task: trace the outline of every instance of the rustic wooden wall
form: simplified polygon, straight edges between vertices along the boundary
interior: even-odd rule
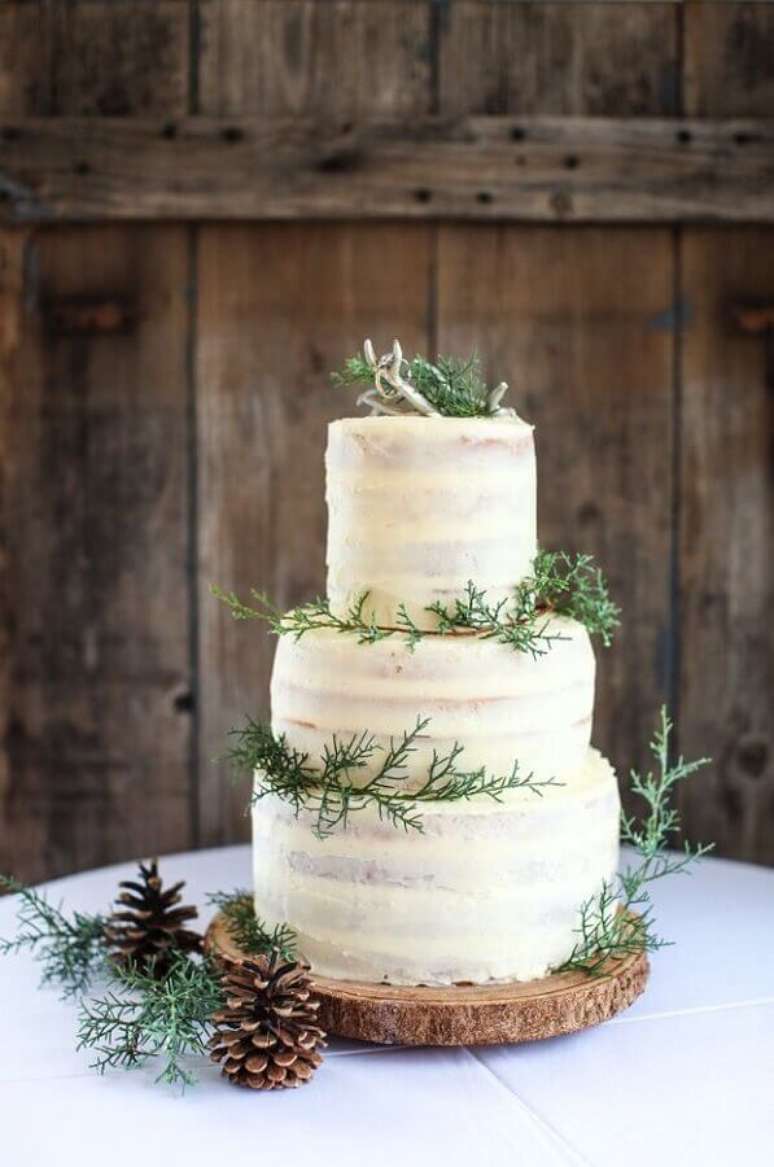
[[[774,7],[761,3],[498,3],[485,0],[28,0],[0,6],[0,217],[0,403],[0,866],[29,879],[133,856],[245,837],[244,791],[230,787],[217,760],[227,727],[246,713],[265,713],[272,643],[257,629],[234,625],[208,595],[209,582],[266,588],[285,605],[323,589],[323,458],[325,424],[345,407],[327,386],[326,374],[369,333],[384,342],[397,333],[409,349],[482,350],[492,375],[510,379],[518,406],[539,428],[541,532],[545,544],[594,551],[608,571],[626,620],[615,647],[600,654],[597,741],[622,769],[640,763],[659,703],[666,699],[679,719],[681,749],[714,755],[713,771],[684,795],[690,836],[717,839],[722,854],[774,863],[772,556],[774,339],[742,328],[733,307],[750,300],[774,305],[774,225],[693,223],[661,210],[653,223],[535,224],[500,214],[490,187],[474,192],[463,219],[434,214],[432,173],[414,185],[409,211],[379,223],[363,202],[363,221],[329,221],[253,222],[234,189],[215,208],[237,208],[235,222],[205,222],[206,186],[184,195],[197,222],[174,218],[175,173],[161,194],[136,187],[138,203],[116,206],[113,148],[104,175],[60,140],[56,156],[76,159],[49,179],[55,205],[122,221],[47,224],[24,186],[40,162],[37,143],[111,117],[109,143],[143,119],[171,150],[186,119],[214,125],[238,166],[242,118],[318,118],[344,134],[376,117],[412,127],[426,118],[545,116],[560,119],[614,118],[659,128],[690,154],[693,119],[769,118],[774,101]],[[746,128],[729,144],[728,172],[757,158],[738,216],[749,219],[774,195],[774,175]],[[695,194],[704,162],[681,179],[681,158],[668,164],[690,197],[690,220],[708,218]],[[539,158],[511,127],[511,167],[526,172]],[[574,197],[560,183],[552,197],[556,220],[572,218]],[[568,149],[558,167],[570,184],[584,161]],[[323,166],[346,171],[346,154],[333,152]],[[614,185],[604,194],[610,219],[617,218]]]

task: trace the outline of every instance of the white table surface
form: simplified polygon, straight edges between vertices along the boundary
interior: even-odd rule
[[[774,1163],[774,870],[708,859],[689,877],[676,877],[655,888],[659,930],[679,943],[655,954],[649,990],[627,1013],[599,1028],[568,1037],[514,1047],[445,1050],[384,1048],[334,1040],[313,1082],[298,1090],[260,1094],[227,1086],[214,1067],[202,1061],[199,1084],[183,1093],[153,1084],[154,1071],[96,1073],[89,1069],[89,1053],[75,1051],[76,1007],[59,1001],[56,989],[38,990],[38,969],[28,955],[0,959],[0,1162],[6,1167],[103,1167],[173,1164],[239,1167],[264,1162],[371,1167],[457,1167],[566,1167],[651,1167],[655,1164],[748,1167]],[[164,858],[161,868],[165,880],[187,879],[187,901],[202,905],[207,891],[250,885],[249,848],[234,847]],[[51,897],[71,909],[106,910],[119,880],[135,869],[127,864],[73,876],[48,885]],[[14,902],[0,899],[0,936],[14,932]]]

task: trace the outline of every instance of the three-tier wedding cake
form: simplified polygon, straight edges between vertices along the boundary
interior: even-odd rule
[[[561,605],[545,600],[536,581],[536,482],[533,428],[500,405],[500,386],[477,416],[447,416],[416,388],[398,350],[376,362],[369,345],[365,355],[374,373],[374,389],[364,395],[373,415],[336,421],[329,426],[327,457],[327,597],[307,620],[281,622],[271,685],[272,733],[310,773],[351,748],[352,765],[337,766],[336,797],[358,812],[334,815],[334,828],[320,831],[320,811],[283,796],[258,773],[253,815],[256,914],[271,923],[286,921],[297,931],[299,948],[319,976],[403,985],[533,980],[560,966],[574,948],[580,905],[615,875],[618,857],[619,799],[611,765],[590,744],[596,667],[587,627]],[[408,817],[391,814],[393,794],[413,811]],[[397,752],[396,765],[384,776],[385,758]],[[374,783],[388,799],[367,796]]]

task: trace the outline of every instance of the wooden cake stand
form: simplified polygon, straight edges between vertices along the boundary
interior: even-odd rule
[[[530,982],[485,986],[407,987],[314,978],[315,990],[321,1002],[320,1024],[329,1034],[383,1044],[446,1046],[518,1043],[576,1032],[601,1023],[627,1008],[643,992],[649,976],[648,957],[643,951],[612,962],[596,977],[580,972],[561,973]],[[236,944],[221,913],[213,919],[204,941],[209,952],[233,959],[250,958]]]

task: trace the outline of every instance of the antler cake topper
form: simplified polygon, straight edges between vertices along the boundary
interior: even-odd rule
[[[391,351],[377,358],[371,340],[366,338],[363,348],[364,362],[375,383],[358,397],[357,404],[369,405],[372,415],[406,416],[414,413],[430,417],[462,415],[518,418],[515,409],[500,405],[508,386],[506,382],[501,382],[490,391],[482,384],[475,383],[475,400],[471,400],[470,388],[465,410],[450,408],[451,398],[460,391],[451,381],[470,373],[477,374],[477,362],[473,360],[462,366],[440,361],[437,365],[419,358],[410,363],[405,360],[400,342],[395,338]],[[421,381],[426,389],[424,393],[417,382]],[[446,408],[438,408],[444,402],[449,402]]]

